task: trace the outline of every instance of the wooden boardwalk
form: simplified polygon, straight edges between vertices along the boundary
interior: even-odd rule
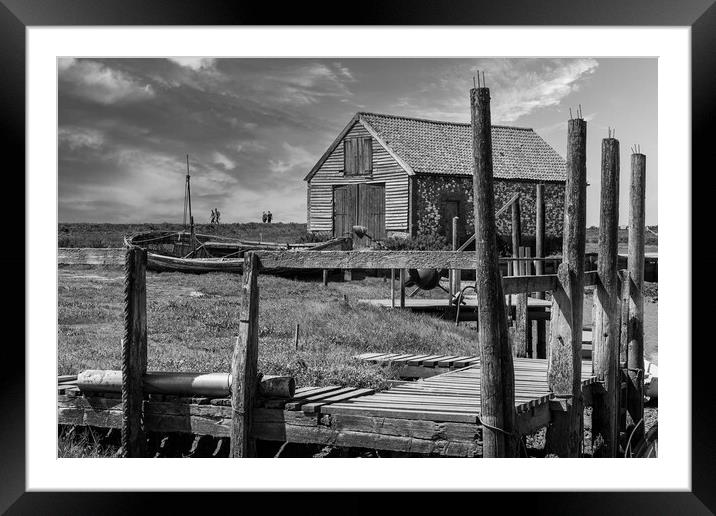
[[[406,382],[384,391],[330,404],[323,409],[322,413],[333,414],[359,414],[376,416],[460,422],[479,423],[481,370],[479,366],[479,359],[459,359],[452,362],[462,363],[466,361],[473,364],[467,367],[414,382]],[[515,378],[515,410],[520,414],[549,402],[552,397],[547,382],[547,364],[546,360],[516,358],[514,362]],[[592,367],[591,362],[584,361],[582,365],[582,387],[595,383],[596,379],[591,373]],[[443,361],[449,364],[450,360]]]
[[[480,394],[480,365],[471,357],[433,358],[426,357],[422,360],[455,365],[470,362],[468,366],[429,378],[412,382],[401,382],[384,391],[376,392],[371,389],[335,386],[299,388],[291,399],[259,399],[253,410],[252,437],[263,440],[354,447],[437,456],[472,457],[481,455]],[[230,398],[181,397],[149,394],[144,401],[144,423],[147,431],[164,433],[181,432],[224,439],[230,436],[232,411]],[[539,359],[515,359],[515,403],[517,429],[520,434],[529,434],[548,424],[553,410],[560,410],[558,403],[553,403],[547,384],[547,362]],[[58,384],[58,422],[62,425],[81,425],[105,428],[121,428],[122,417],[121,400],[117,393],[83,395],[70,381]],[[586,399],[596,378],[591,375],[591,362],[583,361],[582,383]]]

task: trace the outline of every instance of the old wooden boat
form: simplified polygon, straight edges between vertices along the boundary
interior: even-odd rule
[[[147,269],[159,272],[179,272],[194,273],[217,272],[242,272],[244,256],[247,251],[266,250],[292,250],[297,252],[336,249],[351,249],[351,237],[339,237],[324,242],[296,243],[262,242],[236,239],[217,235],[198,234],[190,231],[148,231],[125,236],[124,243],[128,246],[137,246],[147,249]]]

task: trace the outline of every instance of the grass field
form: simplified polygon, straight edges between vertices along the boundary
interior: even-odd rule
[[[185,228],[180,224],[166,223],[150,224],[69,223],[59,223],[58,228],[58,247],[122,247],[124,236],[132,233],[155,230],[177,231]],[[221,224],[217,226],[206,224],[196,224],[195,229],[196,233],[212,234],[249,240],[260,240],[275,242],[290,242],[294,243],[302,241],[307,235],[305,223],[244,223],[240,224]]]
[[[60,223],[58,227],[58,247],[123,247],[123,236],[137,232],[153,230],[164,230],[175,231],[183,229],[182,224],[116,224]],[[213,234],[250,240],[260,240],[278,242],[299,242],[306,237],[306,223],[274,223],[270,224],[254,223],[235,223],[216,226],[205,224],[197,224],[196,229],[197,233]],[[597,252],[598,228],[589,227],[586,236],[586,252]],[[658,248],[658,239],[654,234],[647,231],[645,234],[646,252],[656,252]],[[619,229],[619,253],[627,253],[628,233],[627,229]],[[658,233],[658,227],[653,225],[652,230]]]
[[[331,282],[328,287],[321,287],[318,277],[301,280],[264,275],[259,277],[260,299],[259,369],[266,374],[286,374],[295,376],[298,386],[340,385],[362,387],[385,388],[389,380],[397,379],[397,370],[356,361],[353,356],[364,352],[447,353],[458,355],[478,353],[474,323],[463,323],[458,327],[451,321],[405,311],[380,309],[356,303],[361,298],[389,297],[389,281],[371,276],[352,282]],[[241,276],[218,273],[195,275],[149,272],[147,276],[148,346],[148,370],[214,372],[228,372],[235,336],[238,330],[239,293]],[[58,269],[58,374],[74,374],[88,368],[120,369],[120,341],[122,330],[123,277],[121,269],[75,267]],[[655,283],[651,284],[646,305],[646,356],[656,362],[657,346],[656,320],[658,295]],[[60,438],[60,456],[102,456],[108,452],[93,443]],[[591,322],[591,294],[585,296],[585,323]],[[295,323],[300,323],[299,350],[294,347]],[[426,295],[443,295],[437,288]]]

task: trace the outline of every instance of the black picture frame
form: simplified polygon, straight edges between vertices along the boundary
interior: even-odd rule
[[[716,75],[716,9],[713,0],[603,0],[595,2],[565,0],[546,2],[511,0],[484,2],[454,0],[441,5],[429,0],[395,1],[364,1],[348,18],[326,2],[295,2],[280,6],[271,3],[210,0],[0,0],[0,69],[3,75],[0,99],[3,139],[3,163],[7,170],[25,170],[25,30],[31,26],[146,25],[432,25],[465,25],[690,26],[692,33],[692,155],[693,171],[701,164],[710,166],[704,171],[713,176],[714,140],[713,127]],[[512,504],[522,505],[533,514],[713,514],[716,509],[716,443],[713,437],[714,418],[709,386],[713,349],[710,341],[704,341],[702,347],[692,347],[692,357],[698,352],[698,360],[692,360],[692,492],[475,493],[480,508],[494,507],[495,498],[508,496]],[[25,492],[25,350],[8,339],[4,347],[0,397],[0,509],[10,514],[123,514],[151,506],[153,494]],[[14,253],[2,253],[5,289],[18,293],[5,315],[6,327],[25,316],[24,280],[27,273],[23,237],[14,235]],[[18,173],[4,175],[5,190],[14,192],[3,204],[14,213],[24,213],[24,178]],[[176,493],[164,493],[161,502],[186,508],[186,497]],[[213,511],[227,504],[235,506],[228,496],[206,495]],[[705,322],[709,302],[699,303],[694,296],[693,305],[697,321]],[[699,215],[707,215],[694,201],[693,234],[699,236]],[[412,495],[402,510],[422,504],[427,497]],[[666,343],[687,349],[690,343]],[[675,323],[692,326],[690,320]],[[705,258],[707,268],[714,258]],[[684,273],[685,282],[692,278]]]

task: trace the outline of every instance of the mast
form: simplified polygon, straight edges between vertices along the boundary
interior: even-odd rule
[[[186,229],[187,224],[193,224],[192,217],[191,201],[190,182],[189,162],[189,158],[188,153],[186,156],[187,170],[185,188],[184,211],[184,215],[183,224]]]

